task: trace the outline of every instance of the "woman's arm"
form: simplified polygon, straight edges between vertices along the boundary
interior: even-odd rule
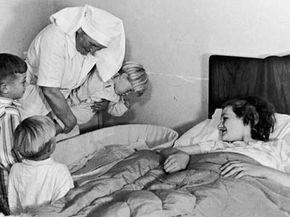
[[[172,173],[177,171],[182,170],[186,168],[189,162],[191,153],[192,154],[197,154],[201,152],[200,146],[198,145],[190,145],[192,146],[187,146],[172,148],[168,148],[164,149],[161,151],[160,152],[161,155],[166,158],[165,162],[164,163],[164,170],[169,173]]]
[[[190,155],[192,155],[209,152],[216,149],[217,148],[221,148],[223,147],[223,143],[216,143],[219,141],[209,141],[198,144],[194,144],[186,146],[182,146],[174,148],[171,148],[165,149],[160,152],[166,159],[164,163],[164,167],[165,171],[170,173],[178,171],[186,168],[190,160]]]
[[[185,152],[191,155],[196,154],[198,154],[202,152],[200,145],[196,144],[187,146],[176,147],[176,148],[181,151]]]
[[[244,176],[249,176],[265,178],[276,182],[288,187],[290,187],[290,174],[268,167],[260,165],[256,165],[239,161],[229,161],[221,167],[221,175],[224,177],[229,177],[240,178]]]
[[[275,169],[269,168],[267,167],[264,172],[264,177],[274,181],[288,187],[290,187],[290,174],[286,173],[283,172]]]
[[[41,87],[42,90],[44,95],[52,110],[58,118],[62,121],[65,126],[63,133],[67,133],[71,131],[75,126],[77,123],[76,118],[72,112],[59,88],[49,87]]]
[[[181,170],[185,169],[186,168],[188,164],[190,159],[190,155],[182,151],[178,150],[176,150],[178,151],[168,157],[167,158],[164,163],[164,167],[163,167],[166,172],[171,173]]]

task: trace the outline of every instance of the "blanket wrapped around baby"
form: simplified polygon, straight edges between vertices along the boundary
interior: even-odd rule
[[[244,177],[240,179],[228,178],[224,178],[220,176],[220,166],[229,160],[241,160],[258,164],[255,160],[237,153],[211,153],[207,154],[193,155],[187,169],[182,171],[171,174],[166,174],[162,168],[164,158],[159,154],[153,151],[145,150],[136,152],[118,163],[109,170],[103,176],[93,176],[88,177],[84,180],[78,180],[74,189],[70,190],[68,194],[63,198],[51,205],[41,207],[36,210],[30,211],[33,216],[52,217],[60,216],[67,217],[71,216],[126,217],[168,217],[172,216],[221,217],[251,216],[272,217],[279,217],[290,216],[290,188],[282,186],[278,184],[262,178]]]

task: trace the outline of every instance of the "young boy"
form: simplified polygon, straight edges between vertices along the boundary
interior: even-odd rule
[[[116,74],[113,78],[106,82],[104,82],[97,76],[91,77],[91,79],[95,79],[91,83],[92,85],[87,87],[86,91],[83,94],[79,91],[77,95],[72,94],[71,102],[70,100],[69,104],[73,107],[71,107],[74,114],[77,114],[78,123],[84,123],[91,119],[95,113],[99,111],[98,105],[93,103],[96,102],[105,101],[103,100],[109,101],[108,107],[107,109],[108,113],[114,116],[121,116],[128,110],[129,106],[129,102],[126,100],[124,100],[124,96],[136,92],[139,97],[144,93],[148,86],[148,76],[144,68],[141,64],[131,61],[126,61],[123,65],[118,74]],[[91,110],[91,113],[86,112],[82,112],[82,110],[85,111]],[[86,99],[89,94],[90,98]]]
[[[54,161],[50,156],[53,152],[55,148],[55,126],[52,120],[46,116],[32,116],[22,121],[15,130],[15,139],[14,148],[21,154],[24,159],[21,163],[15,163],[12,167],[9,175],[8,196],[10,209],[12,213],[17,213],[22,211],[27,208],[32,208],[44,204],[53,202],[63,197],[70,189],[74,187],[72,178],[68,169],[65,165]]]
[[[16,153],[12,151],[13,145],[13,137],[15,128],[19,124],[20,120],[20,115],[17,108],[17,102],[15,101],[22,97],[25,90],[26,73],[27,67],[26,63],[20,58],[14,55],[5,53],[1,53],[0,56],[0,211],[8,216],[9,212],[7,194],[8,174],[12,165],[16,162],[20,160]]]

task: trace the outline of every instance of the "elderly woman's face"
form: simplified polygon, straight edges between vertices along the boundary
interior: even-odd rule
[[[244,140],[246,136],[250,135],[250,129],[249,125],[244,125],[243,120],[242,118],[238,118],[234,112],[233,111],[231,106],[228,106],[224,108],[221,116],[221,120],[218,126],[218,127],[221,137],[222,140],[231,142],[234,141],[242,141]]]
[[[81,53],[82,55],[86,55],[89,53],[91,53],[91,55],[94,55],[96,51],[100,50],[107,47],[100,44],[87,35],[84,31],[80,29],[76,33],[76,47],[77,51]]]

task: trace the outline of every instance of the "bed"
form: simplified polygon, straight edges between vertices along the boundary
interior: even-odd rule
[[[79,146],[86,146],[85,150],[78,148],[69,151],[75,153],[76,158],[63,157],[63,153],[71,147],[68,141],[63,141],[58,147],[54,157],[69,165],[73,173],[76,185],[65,197],[50,205],[43,206],[35,210],[29,210],[29,214],[43,217],[50,216],[61,216],[136,217],[167,217],[171,216],[222,217],[248,216],[275,217],[290,216],[290,189],[265,179],[249,177],[239,179],[223,178],[219,176],[219,167],[229,159],[239,159],[253,163],[257,163],[254,159],[235,153],[220,153],[196,155],[186,170],[171,174],[166,174],[162,168],[164,159],[156,150],[174,145],[180,146],[193,141],[201,141],[209,139],[217,139],[216,125],[219,119],[219,108],[224,100],[238,96],[251,95],[257,95],[265,97],[277,107],[277,125],[272,137],[286,138],[290,133],[290,104],[290,76],[290,56],[279,57],[273,56],[261,59],[256,58],[236,57],[213,55],[209,61],[209,118],[203,121],[178,138],[174,132],[169,129],[157,136],[151,146],[144,138],[139,139],[139,133],[131,140],[124,139],[122,148],[113,145],[123,139],[108,141],[115,137],[110,135],[111,131],[115,131],[116,127],[112,129],[102,129],[103,141],[108,142],[108,146],[102,144],[92,132],[86,139],[91,139],[90,143],[80,136],[73,139],[79,141]],[[104,163],[96,161],[92,165],[99,165],[90,171],[86,166],[90,160],[98,153],[108,161]],[[130,138],[130,132],[124,127],[123,138]],[[118,153],[111,162],[108,153]],[[79,173],[78,165],[84,165],[83,173]],[[157,128],[152,130],[149,134],[153,134]],[[96,143],[101,147],[96,150]],[[170,139],[161,139],[165,136]],[[126,147],[132,145],[130,150]],[[133,129],[137,129],[129,125]]]

